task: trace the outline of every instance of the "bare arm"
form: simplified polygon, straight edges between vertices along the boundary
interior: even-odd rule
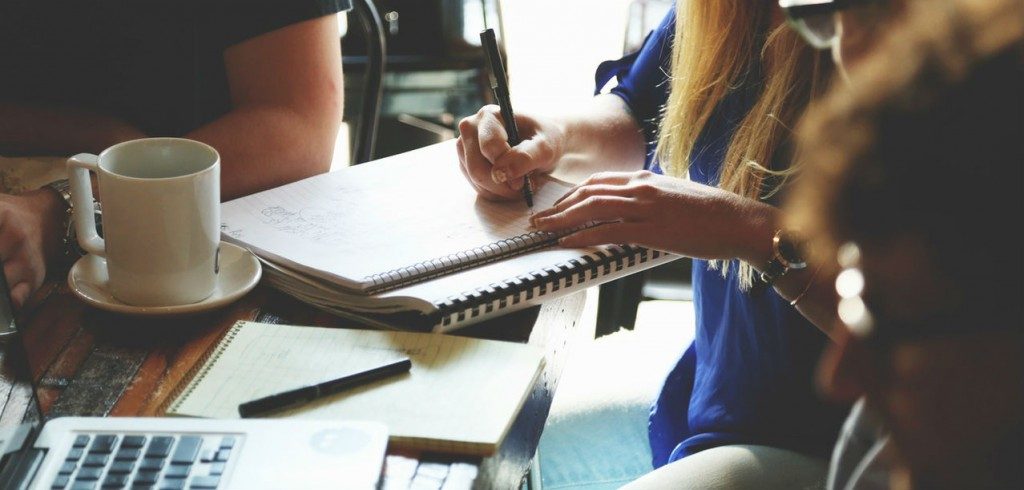
[[[742,260],[763,271],[773,255],[771,241],[782,220],[780,211],[771,205],[714,187],[679,178],[655,174],[647,171],[601,172],[590,176],[551,208],[535,212],[531,223],[540,230],[553,231],[575,228],[587,223],[600,222],[600,226],[584,228],[560,239],[560,245],[572,248],[614,243],[631,243],[702,259]],[[790,271],[777,279],[773,287],[786,299],[799,299],[795,307],[826,334],[832,335],[836,311],[836,297],[831,285],[835,281],[812,265],[809,269]]]
[[[25,155],[64,155],[85,151],[97,153],[118,142],[144,137],[144,132],[115,117],[79,110],[33,106],[9,102],[0,102],[0,153],[10,156]]]
[[[563,126],[566,137],[565,152],[555,166],[555,173],[561,178],[574,182],[579,182],[594,173],[604,171],[631,171],[643,168],[646,147],[643,138],[643,133],[624,102],[620,97],[608,94],[596,96],[585,110],[556,119]]]
[[[228,199],[310,176],[328,170],[342,116],[343,90],[339,36],[336,17],[332,15],[295,24],[249,39],[227,49],[224,57],[233,110],[216,120],[184,136],[212,144],[221,154],[223,164],[222,196]],[[142,131],[112,116],[61,108],[36,107],[5,102],[0,104],[0,152],[10,155],[29,154],[66,154],[83,151],[98,152],[115,143],[146,136]]]
[[[774,287],[781,296],[790,301],[799,298],[795,306],[799,312],[821,330],[831,337],[837,320],[837,295],[834,288],[835,278],[817,265],[812,263],[807,268],[799,270],[790,270],[775,281]],[[773,255],[771,244],[773,236],[783,222],[781,210],[761,203],[758,210],[752,207],[745,220],[747,224],[743,227],[742,246],[736,254],[739,258],[751,264],[758,270],[764,270]]]
[[[252,38],[227,49],[224,55],[233,108],[228,114],[185,135],[215,146],[222,156],[222,196],[225,200],[297,180],[328,170],[342,116],[343,102],[343,85],[339,36],[336,17],[331,15],[299,23]]]
[[[594,97],[583,109],[572,113],[549,117],[520,113],[515,117],[523,141],[513,149],[508,145],[506,132],[497,106],[485,106],[476,114],[462,120],[459,125],[460,135],[457,146],[462,170],[480,194],[491,199],[518,199],[523,175],[531,171],[552,172],[564,180],[579,181],[596,172],[616,170],[636,170],[642,168],[645,147],[641,131],[622,100],[613,94]]]

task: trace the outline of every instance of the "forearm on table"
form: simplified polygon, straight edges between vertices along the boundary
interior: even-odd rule
[[[226,115],[190,133],[186,137],[205,142],[219,151],[222,163],[221,186],[224,201],[312,176],[329,170],[340,121],[335,121],[335,111],[311,115],[286,106],[254,105],[238,107]]]
[[[0,153],[8,156],[31,155],[68,155],[80,152],[97,153],[116,143],[147,136],[142,131],[130,124],[117,118],[77,109],[35,106],[10,102],[0,102]]]
[[[837,317],[836,311],[837,299],[834,287],[834,277],[829,277],[829,268],[810,263],[807,268],[797,270],[791,269],[774,281],[774,288],[784,298],[791,301],[797,299],[796,308],[802,315],[826,334],[831,336]],[[737,241],[742,244],[736,252],[737,258],[750,264],[758,271],[763,271],[773,256],[772,240],[782,221],[781,211],[774,207],[766,204],[757,203],[741,214],[742,225],[732,228],[738,231]]]
[[[565,155],[558,164],[556,172],[569,180],[577,181],[596,172],[607,171],[631,171],[643,168],[645,152],[645,145],[642,132],[622,99],[617,96],[608,94],[595,97],[584,108],[556,118],[562,127],[565,135]]]

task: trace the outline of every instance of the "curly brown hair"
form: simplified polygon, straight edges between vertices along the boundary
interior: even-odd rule
[[[806,115],[799,132],[805,170],[786,208],[791,222],[813,238],[815,259],[827,267],[834,265],[837,247],[848,240],[882,247],[900,237],[913,237],[926,244],[927,261],[966,296],[985,296],[987,304],[1012,298],[1020,310],[1022,258],[1021,238],[1024,147],[1024,2],[1019,0],[917,2],[904,24],[896,27],[876,51],[851,71],[850,87],[837,87]]]

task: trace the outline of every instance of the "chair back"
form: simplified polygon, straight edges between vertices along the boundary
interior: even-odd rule
[[[366,70],[364,74],[363,91],[359,116],[355,131],[352,164],[358,164],[373,160],[380,119],[383,96],[383,84],[386,65],[386,41],[382,21],[373,0],[353,0],[353,11],[365,39],[366,53]]]

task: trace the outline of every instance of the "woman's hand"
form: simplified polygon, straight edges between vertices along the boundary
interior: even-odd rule
[[[629,243],[704,259],[747,259],[762,256],[771,236],[770,225],[775,209],[768,205],[713,187],[645,171],[596,174],[561,198],[552,208],[537,213],[531,221],[539,230],[552,231],[571,228],[591,222],[603,223],[595,227],[576,232],[561,239],[560,244],[567,247],[582,247],[615,243]]]
[[[507,142],[508,137],[498,105],[488,105],[480,109],[477,114],[463,119],[459,124],[460,137],[457,141],[461,170],[482,197],[493,200],[521,199],[522,177],[532,171],[549,173],[564,153],[565,141],[565,131],[553,121],[520,114],[516,115],[517,128],[523,141],[513,149]]]
[[[0,194],[0,258],[3,262],[3,272],[6,277],[13,306],[17,309],[21,307],[29,297],[42,283],[46,275],[48,259],[53,259],[58,255],[60,247],[60,225],[64,207],[58,195],[50,189],[41,189],[17,196]]]

